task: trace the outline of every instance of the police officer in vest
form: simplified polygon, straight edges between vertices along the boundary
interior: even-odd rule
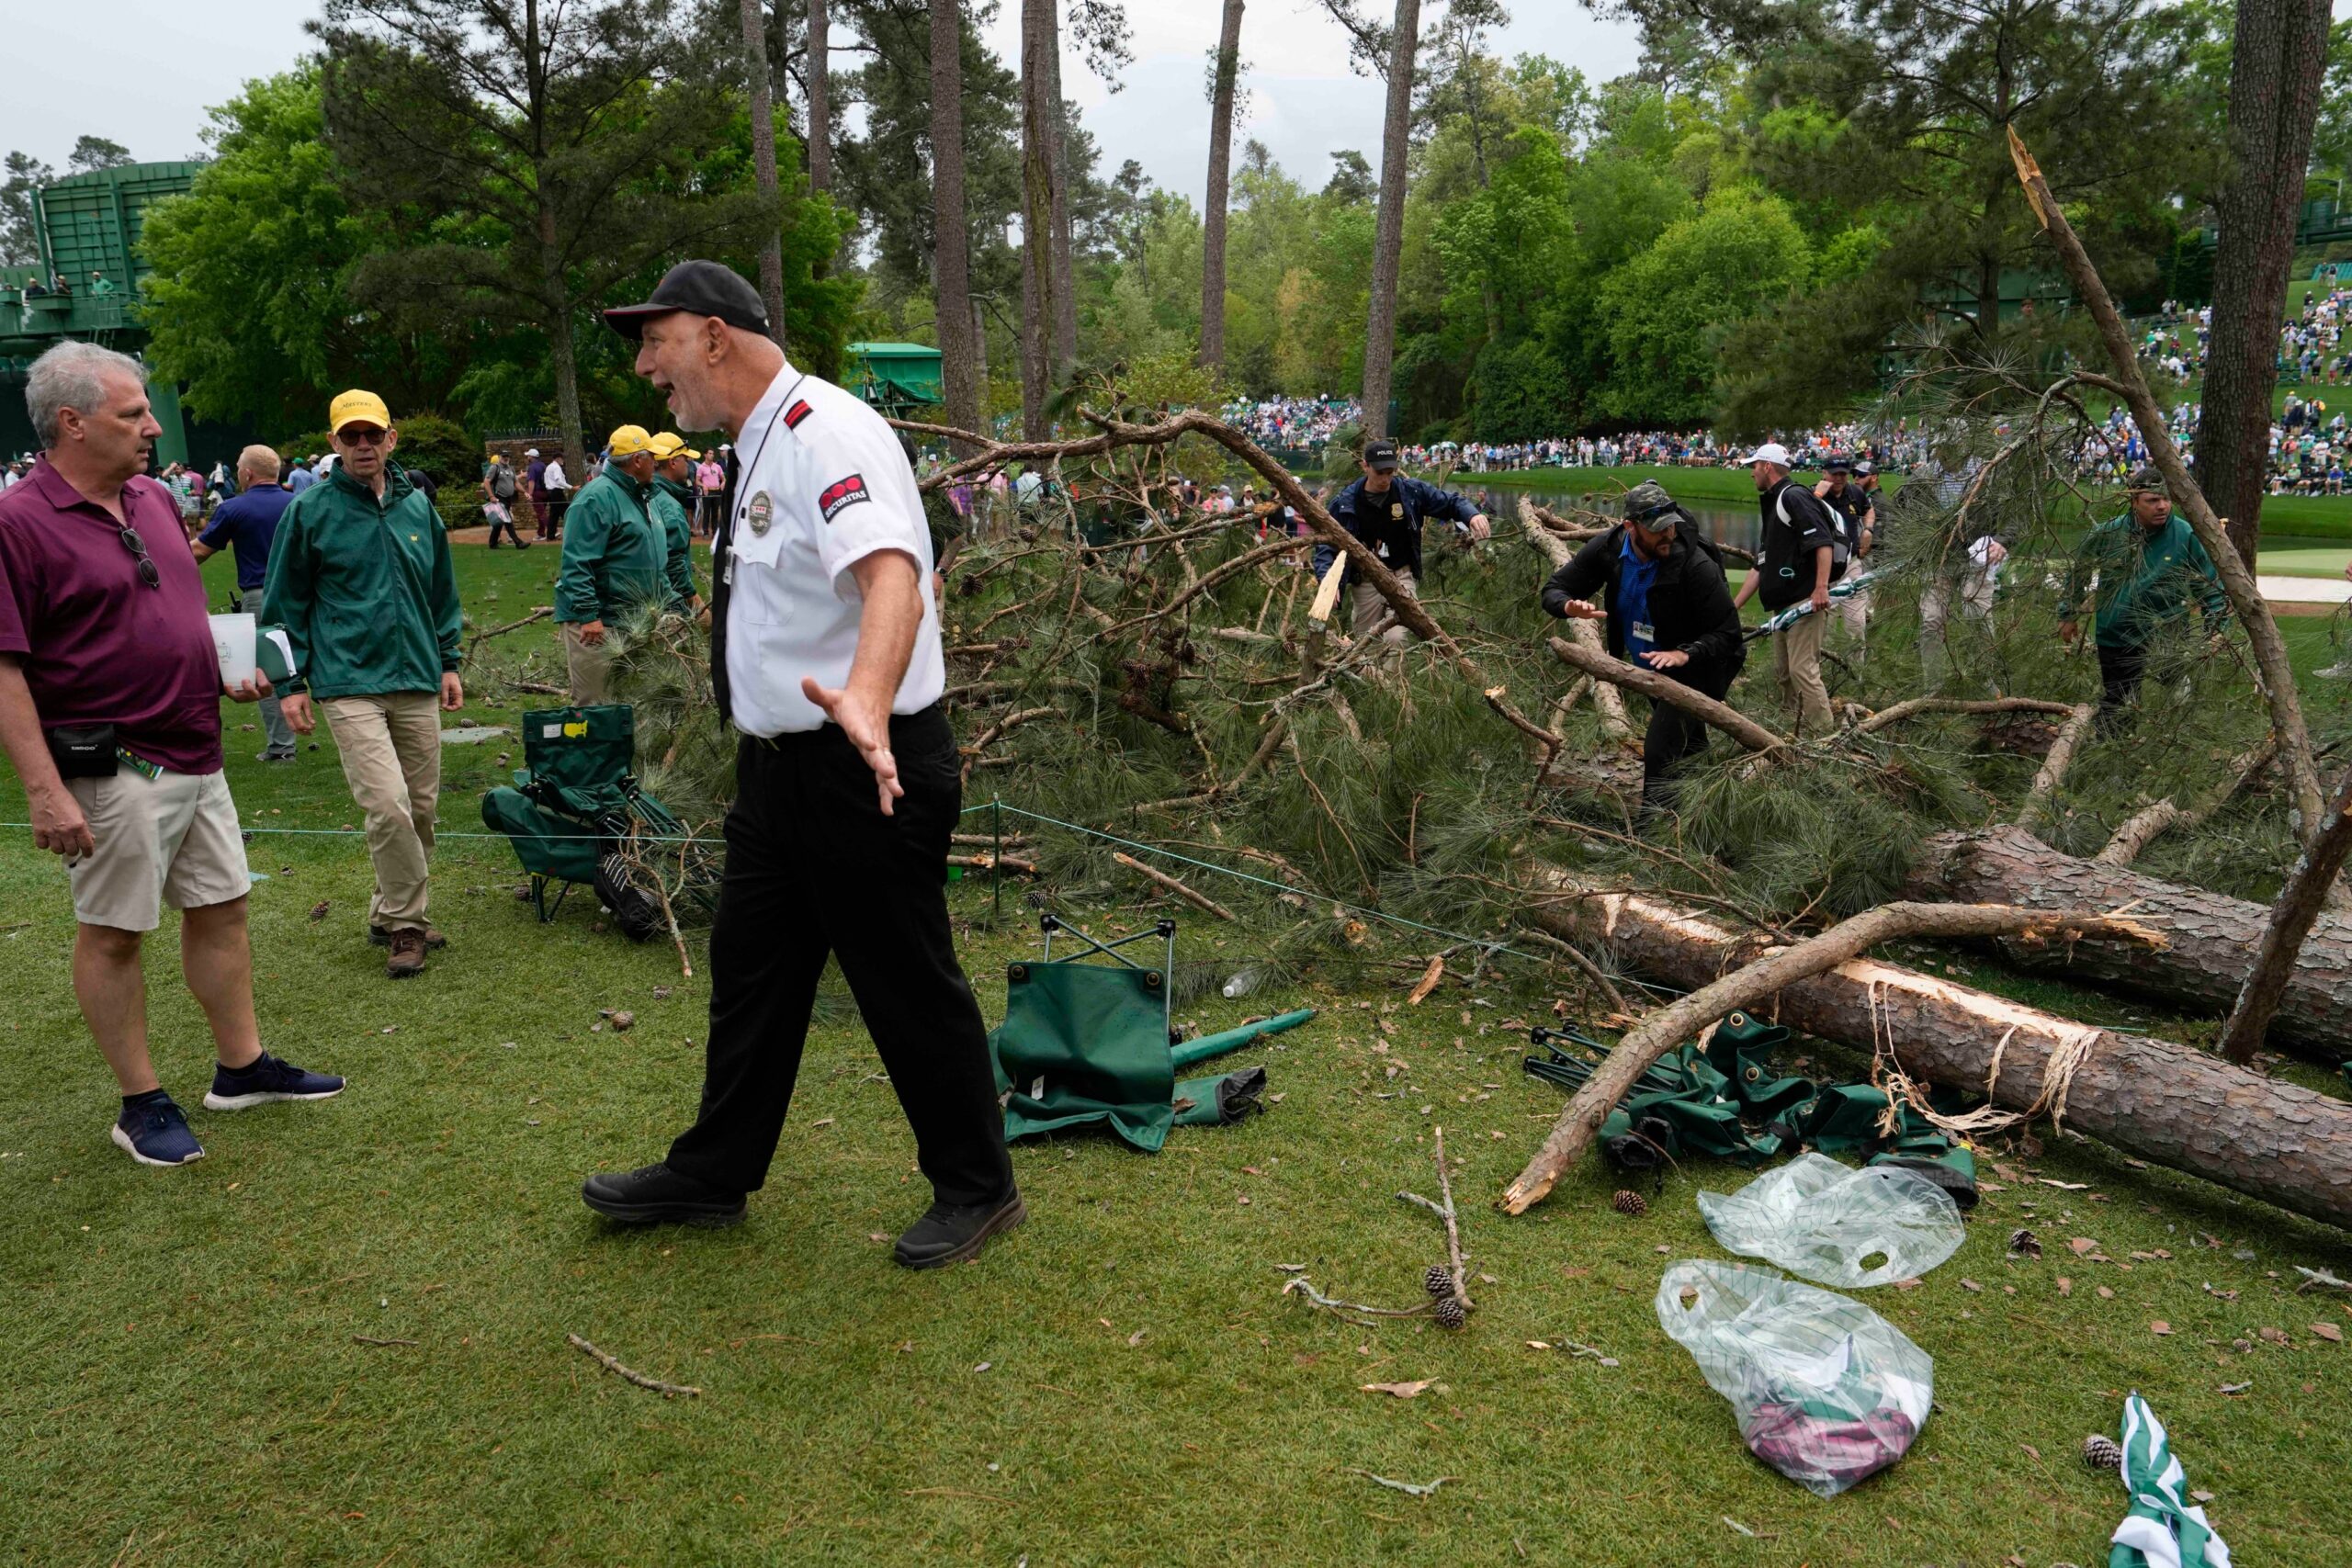
[[[736,796],[726,818],[727,861],[711,942],[711,1014],[700,1113],[660,1164],[586,1180],[587,1205],[620,1222],[734,1223],[766,1176],[794,1088],[820,975],[829,955],[838,958],[911,1128],[935,1201],[896,1243],[899,1264],[929,1269],[972,1257],[1026,1215],[1012,1173],[981,1015],[954,952],[944,892],[946,857],[960,803],[960,757],[941,705],[944,671],[923,506],[914,477],[891,428],[854,393],[794,368],[772,338],[758,291],[723,265],[692,260],[672,268],[646,303],[606,311],[605,320],[639,345],[635,367],[666,396],[679,429],[725,429],[741,457],[740,477],[713,543],[712,671],[720,713],[740,730]]]
[[[1422,571],[1421,528],[1424,517],[1442,518],[1465,528],[1472,539],[1484,540],[1491,534],[1488,519],[1463,496],[1400,474],[1396,444],[1384,438],[1367,442],[1360,457],[1361,475],[1329,502],[1327,509],[1334,520],[1365,545],[1398,577],[1408,596],[1417,597],[1417,582]],[[1374,587],[1357,577],[1351,564],[1342,580],[1351,592],[1351,625],[1361,637],[1389,608]],[[1314,554],[1314,570],[1319,581],[1338,555],[1337,547],[1318,542]],[[1395,624],[1385,634],[1385,642],[1400,646],[1407,638],[1407,627]]]

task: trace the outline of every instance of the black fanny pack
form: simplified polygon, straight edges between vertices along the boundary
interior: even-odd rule
[[[119,763],[116,727],[111,724],[54,727],[45,731],[49,748],[61,779],[107,777],[117,774]]]

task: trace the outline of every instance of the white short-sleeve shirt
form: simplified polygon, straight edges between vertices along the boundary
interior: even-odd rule
[[[819,729],[826,716],[800,690],[804,675],[831,689],[845,685],[857,645],[862,593],[851,567],[879,550],[898,550],[916,563],[923,619],[891,710],[900,716],[918,712],[941,699],[946,682],[937,609],[932,589],[933,557],[921,494],[899,439],[882,417],[852,392],[786,365],[749,417],[735,444],[741,463],[729,526],[729,553],[714,570],[730,574],[726,656],[733,722],[743,732],[759,738]]]

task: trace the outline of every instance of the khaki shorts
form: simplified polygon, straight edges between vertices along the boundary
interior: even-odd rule
[[[76,919],[83,924],[141,932],[158,928],[162,904],[182,910],[225,903],[247,896],[251,881],[239,823],[223,773],[191,775],[166,771],[152,781],[126,765],[113,776],[65,781],[88,822],[96,850],[68,867]]]

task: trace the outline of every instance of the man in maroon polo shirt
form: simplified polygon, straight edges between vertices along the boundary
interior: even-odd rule
[[[165,903],[182,911],[183,971],[211,1027],[220,1057],[206,1107],[224,1111],[339,1094],[344,1079],[298,1069],[262,1050],[254,1005],[246,909],[249,881],[238,820],[223,778],[220,702],[223,688],[198,570],[168,490],[142,474],[159,426],[152,415],[137,361],[91,344],[66,342],[36,359],[27,385],[28,408],[45,451],[27,479],[0,495],[0,741],[26,790],[37,847],[65,857],[78,926],[72,969],[77,1001],[122,1094],[112,1140],[142,1165],[180,1166],[204,1155],[180,1110],[159,1085],[149,1058],[141,946]],[[270,691],[259,671],[225,694],[246,703]]]

